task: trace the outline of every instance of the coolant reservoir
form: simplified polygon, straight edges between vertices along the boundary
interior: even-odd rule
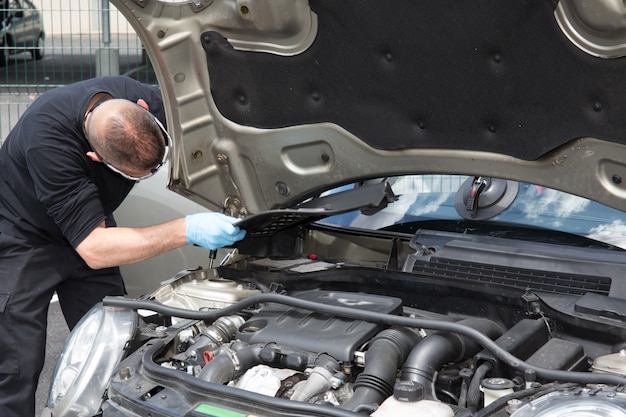
[[[151,294],[151,298],[163,304],[173,307],[197,310],[204,308],[214,309],[226,307],[246,298],[262,292],[258,290],[249,288],[233,281],[216,276],[213,270],[191,270],[180,274],[164,283],[158,290]]]
[[[484,406],[486,407],[494,401],[506,395],[513,393],[514,383],[510,379],[502,378],[489,378],[483,380],[481,384],[481,389],[484,394]]]
[[[597,357],[594,361],[592,367],[593,372],[603,373],[607,373],[619,375],[626,375],[626,350],[623,349],[616,353]]]
[[[371,414],[371,416],[380,417],[418,416],[441,417],[453,417],[455,412],[447,405],[441,402],[429,400],[411,401],[413,402],[401,401],[396,399],[392,396],[385,400],[377,410]]]

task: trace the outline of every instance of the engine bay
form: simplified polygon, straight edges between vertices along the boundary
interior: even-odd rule
[[[309,269],[292,280],[271,268],[257,266],[257,273],[223,269],[220,277],[212,270],[190,270],[164,285],[150,297],[141,300],[105,299],[105,305],[150,310],[158,314],[146,316],[127,358],[122,361],[113,376],[102,414],[114,416],[117,409],[131,410],[140,415],[166,415],[301,416],[408,415],[451,416],[560,416],[564,409],[601,416],[626,415],[626,377],[626,350],[623,345],[623,325],[615,328],[615,320],[597,316],[592,307],[574,317],[568,313],[567,305],[594,306],[616,299],[602,295],[561,295],[491,289],[501,295],[495,297],[477,288],[461,288],[431,281],[410,282],[404,274],[341,265],[311,273],[311,263],[291,260],[292,270],[309,264]]]

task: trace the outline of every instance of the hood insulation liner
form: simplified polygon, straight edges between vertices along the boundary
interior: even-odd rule
[[[562,33],[554,17],[555,2],[550,0],[485,0],[476,2],[448,0],[400,0],[392,2],[380,0],[311,0],[309,4],[318,17],[319,29],[316,39],[308,50],[296,56],[234,50],[219,33],[207,32],[201,38],[206,53],[213,97],[221,114],[240,125],[270,129],[305,124],[330,122],[340,126],[374,148],[385,150],[408,148],[447,148],[497,152],[527,160],[534,160],[573,139],[589,136],[626,144],[626,58],[604,59],[591,56],[576,48]]]

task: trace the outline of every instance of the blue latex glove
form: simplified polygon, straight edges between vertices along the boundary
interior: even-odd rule
[[[232,224],[239,221],[240,219],[228,216],[224,214],[216,212],[210,212],[208,213],[202,213],[187,215],[185,219],[186,225],[186,236],[189,244],[195,244],[210,250],[215,250],[222,247],[231,245],[245,237],[246,231],[240,229]]]

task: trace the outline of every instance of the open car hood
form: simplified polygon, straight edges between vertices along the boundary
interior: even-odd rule
[[[412,173],[460,173],[524,181],[576,194],[626,211],[626,42],[626,8],[621,1],[486,0],[478,2],[439,0],[368,1],[364,0],[129,0],[112,0],[137,31],[155,69],[164,97],[169,129],[174,141],[169,187],[213,210],[224,204],[232,215],[245,215],[291,206],[325,190],[362,179]]]

